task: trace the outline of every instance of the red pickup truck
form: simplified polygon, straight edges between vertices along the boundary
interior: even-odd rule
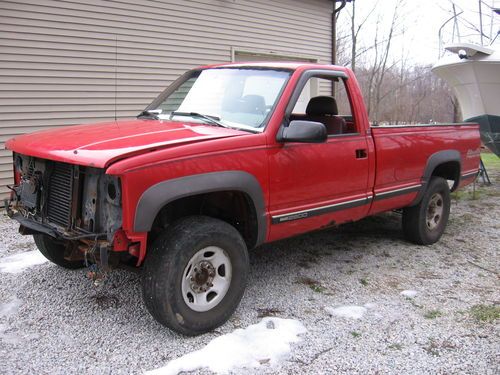
[[[134,120],[75,126],[18,136],[7,142],[7,148],[13,151],[15,181],[10,200],[5,202],[9,216],[20,222],[20,233],[32,235],[40,251],[51,261],[65,268],[77,268],[89,263],[102,269],[124,263],[142,268],[142,287],[144,302],[155,320],[188,336],[205,332],[224,323],[236,308],[244,292],[249,266],[247,250],[264,243],[355,220],[389,210],[402,209],[402,226],[406,238],[418,244],[430,245],[440,238],[447,222],[450,208],[450,192],[473,181],[478,171],[480,148],[478,124],[456,124],[393,126],[370,126],[364,103],[355,77],[349,69],[337,66],[293,63],[253,63],[209,66],[188,71],[162,93]]]

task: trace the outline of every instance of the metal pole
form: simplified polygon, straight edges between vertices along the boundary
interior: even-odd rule
[[[482,11],[481,6],[482,0],[479,0],[479,9],[480,27],[480,31],[481,43],[482,47],[484,45],[483,40],[483,30],[482,15]]]
[[[442,58],[441,57],[443,53],[442,52],[441,53],[443,44],[442,35],[442,31],[446,24],[455,18],[463,13],[463,11],[461,11],[461,12],[451,17],[440,26],[438,33],[439,45],[438,58]]]
[[[347,1],[351,1],[352,0],[333,0],[333,6],[332,19],[331,23],[332,25],[332,36],[331,47],[332,53],[331,57],[332,65],[336,65],[337,60],[336,57],[336,16],[339,11],[343,8],[345,7]],[[332,96],[335,96],[335,84],[332,80]],[[336,4],[338,1],[342,2],[340,6],[336,9]]]
[[[455,35],[455,31],[456,33],[458,42],[461,42],[460,30],[459,29],[458,22],[458,18],[455,4],[453,3],[452,5],[454,17],[454,30],[452,40],[454,43]]]
[[[333,3],[334,9],[332,13],[332,49],[332,55],[331,57],[332,65],[336,65],[336,19],[335,2]]]
[[[332,24],[332,56],[331,60],[333,65],[337,64],[336,63],[336,16],[338,12],[345,7],[347,1],[354,1],[352,0],[333,0]],[[336,7],[336,3],[341,1],[341,5],[337,8]]]

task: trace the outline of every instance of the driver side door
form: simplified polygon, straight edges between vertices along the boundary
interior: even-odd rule
[[[346,86],[347,76],[341,72],[326,71],[307,75],[308,71],[302,76],[287,108],[285,122],[296,118],[311,121],[307,113],[295,113],[295,105],[304,87],[316,87],[323,88],[336,84],[336,102],[340,105],[342,100],[346,113],[338,113],[349,120],[349,128],[341,134],[329,134],[325,143],[307,143],[289,142],[277,143],[276,147],[269,148],[270,178],[270,206],[271,218],[270,241],[296,234],[360,218],[367,214],[372,195],[368,189],[369,155],[367,136],[356,121]],[[339,94],[343,88],[345,97],[340,99]],[[317,115],[313,121],[318,121]]]

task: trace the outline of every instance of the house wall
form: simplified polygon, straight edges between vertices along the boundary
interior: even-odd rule
[[[329,64],[331,57],[331,18],[332,2],[325,0],[166,0],[162,1],[134,0],[107,1],[103,0],[67,1],[39,0],[0,0],[0,197],[5,197],[8,190],[6,184],[11,183],[12,167],[11,153],[4,148],[4,142],[15,135],[53,127],[131,117],[136,115],[171,82],[187,69],[201,65],[244,59],[245,53],[254,51],[278,57],[310,59]]]

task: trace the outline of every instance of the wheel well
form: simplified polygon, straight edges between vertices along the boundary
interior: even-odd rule
[[[175,221],[186,216],[201,215],[212,217],[225,221],[237,229],[240,233],[245,241],[248,248],[252,248],[257,244],[258,228],[256,210],[252,200],[248,194],[240,191],[216,191],[218,192],[205,193],[182,198],[168,203],[160,210],[155,219],[148,237],[148,242],[150,243],[155,240],[157,236]]]
[[[457,161],[451,161],[440,164],[432,172],[431,176],[441,177],[445,179],[454,181],[454,185],[452,186],[451,191],[453,191],[457,188],[459,184],[460,174],[460,163]]]

